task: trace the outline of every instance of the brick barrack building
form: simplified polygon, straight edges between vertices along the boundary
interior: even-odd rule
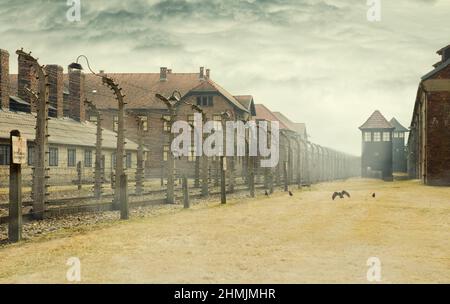
[[[194,112],[185,102],[195,104],[201,107],[208,120],[220,121],[220,113],[228,112],[231,120],[256,120],[257,116],[254,99],[251,95],[234,95],[212,80],[210,70],[202,67],[196,73],[176,73],[165,67],[161,67],[159,73],[107,73],[120,84],[126,97],[126,105],[125,128],[128,169],[136,167],[136,153],[138,138],[142,136],[142,141],[145,146],[145,177],[167,176],[166,168],[169,149],[169,131],[164,120],[169,113],[164,104],[155,97],[156,93],[169,97],[175,90],[180,93],[181,99],[176,108],[176,120],[192,121]],[[94,134],[96,115],[85,107],[84,99],[91,101],[102,114],[102,125],[105,129],[104,148],[108,150],[105,157],[106,177],[110,176],[107,171],[113,171],[115,159],[114,154],[115,136],[118,121],[117,102],[110,90],[101,83],[101,78],[75,70],[69,69],[66,74],[63,67],[56,65],[47,65],[46,69],[49,76],[50,90],[49,103],[50,130],[50,143],[54,155],[54,147],[58,146],[58,163],[52,160],[61,176],[67,175],[66,179],[62,178],[54,179],[62,182],[70,180],[76,168],[72,168],[74,156],[77,161],[89,156],[91,152],[82,152],[95,147]],[[9,117],[26,114],[27,131],[31,147],[33,137],[29,128],[33,127],[33,119],[36,109],[26,88],[37,89],[37,83],[30,68],[30,64],[21,58],[18,63],[18,75],[9,75],[9,53],[2,50],[0,54],[0,94],[2,116]],[[288,125],[283,132],[291,137],[282,137],[280,162],[288,162],[290,177],[293,181],[293,174],[300,165],[300,160],[293,156],[297,154],[299,145],[294,140],[297,136],[307,140],[305,124],[290,122],[283,114],[279,113],[270,120],[284,121]],[[196,159],[193,155],[175,159],[176,173],[184,172],[193,177],[196,167]],[[6,134],[10,129],[21,128],[20,123],[14,123],[15,119],[8,119],[2,126],[3,145],[4,155],[8,151]],[[236,158],[236,176],[245,176],[247,167],[245,157]],[[70,143],[70,132],[68,139],[57,142],[63,136],[55,136],[64,132],[64,128],[76,133],[74,142]],[[213,173],[218,170],[218,158],[212,158],[209,165],[209,171]],[[5,157],[0,169],[7,170],[8,161]],[[134,170],[127,170],[132,178]],[[276,170],[279,176],[281,170],[279,166]]]
[[[408,172],[410,177],[420,179],[426,184],[431,185],[450,186],[450,44],[436,52],[441,56],[441,60],[432,66],[435,68],[430,72],[423,76],[419,85],[415,102],[408,141]]]

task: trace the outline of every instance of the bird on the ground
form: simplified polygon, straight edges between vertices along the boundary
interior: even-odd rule
[[[290,190],[289,192],[288,190],[289,196],[293,196],[293,194]]]
[[[375,198],[376,196],[375,192],[374,194],[373,192],[372,197]]]
[[[335,200],[336,197],[338,197],[342,199],[343,199],[345,195],[346,196],[349,198],[351,197],[349,193],[346,191],[344,190],[340,192],[334,192],[332,196],[332,200]]]

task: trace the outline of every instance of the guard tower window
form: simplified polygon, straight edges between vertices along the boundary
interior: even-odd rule
[[[394,132],[393,135],[394,138],[398,138],[399,137],[399,133],[398,132]]]
[[[380,142],[381,140],[381,133],[379,132],[374,132],[373,135],[373,141],[376,142]]]
[[[404,138],[404,133],[402,132],[399,133],[399,138]]]
[[[390,137],[390,132],[383,132],[383,141],[388,142],[391,140]]]
[[[371,132],[364,132],[364,141],[367,142],[371,142]]]

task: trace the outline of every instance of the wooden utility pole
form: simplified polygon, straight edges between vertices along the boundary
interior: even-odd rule
[[[44,66],[39,64],[37,59],[31,56],[31,52],[26,54],[22,49],[15,52],[19,56],[19,60],[24,60],[30,62],[36,74],[39,84],[37,93],[28,88],[27,90],[33,97],[36,107],[37,112],[35,132],[33,175],[32,180],[33,218],[40,220],[44,218],[44,214],[46,199],[48,195],[47,191],[48,185],[47,180],[49,177],[48,173],[49,169],[48,164],[48,155],[49,151],[48,146],[48,127],[49,87],[48,75]]]
[[[96,119],[96,144],[95,153],[94,176],[94,195],[95,199],[100,200],[103,193],[102,188],[103,190],[104,172],[104,168],[102,168],[102,141],[103,143],[102,136],[102,117],[101,113],[94,104],[86,99],[85,102],[89,109],[95,115]]]
[[[17,130],[10,131],[10,170],[9,181],[10,179],[9,188],[9,211],[8,234],[8,238],[10,242],[19,242],[22,237],[22,181],[21,166],[24,162],[27,149],[25,140],[25,146],[16,147],[19,142],[23,143],[25,139],[21,139],[21,133]],[[21,159],[17,159],[18,157],[22,156]],[[23,155],[14,155],[17,153]]]

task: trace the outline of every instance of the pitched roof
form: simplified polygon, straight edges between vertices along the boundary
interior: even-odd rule
[[[191,89],[191,92],[218,92],[223,96],[233,105],[237,108],[245,112],[249,112],[249,110],[242,105],[235,97],[226,90],[212,80],[210,79],[206,79],[202,81],[201,82],[201,83],[195,87]]]
[[[373,113],[362,126],[359,127],[360,130],[367,129],[395,129],[378,110],[377,110],[373,112]]]
[[[256,114],[256,116],[254,116],[254,120],[279,121],[279,128],[287,130],[288,128],[285,124],[278,119],[265,105],[261,104],[255,104]]]
[[[449,48],[450,48],[450,44],[446,46],[437,51],[437,54],[442,55],[445,50]]]
[[[89,122],[85,122],[81,123],[69,118],[50,118],[48,122],[49,144],[57,144],[92,147],[95,147],[96,139],[96,125]],[[9,138],[11,129],[18,129],[27,140],[33,141],[35,137],[35,127],[36,119],[34,115],[28,113],[18,112],[14,112],[6,110],[0,110],[0,138]],[[103,128],[102,139],[103,148],[115,149],[117,142],[116,133]],[[127,138],[125,148],[129,150],[137,150],[138,145]]]
[[[303,123],[297,123],[293,122],[282,113],[280,112],[273,112],[275,116],[287,126],[289,130],[293,131],[299,134],[305,139],[307,138],[306,127],[307,126]]]
[[[162,110],[166,109],[165,105],[155,97],[156,92],[165,96],[170,96],[176,90],[180,92],[182,96],[186,95],[191,89],[201,83],[197,73],[168,73],[166,80],[160,81],[160,73],[108,73],[108,76],[117,81],[122,89],[122,93],[126,95],[125,99],[127,103],[127,108],[141,108]],[[86,74],[86,97],[90,100],[94,101],[97,107],[101,109],[110,108],[114,109],[117,108],[117,102],[109,88],[103,85],[101,78],[91,74]]]
[[[396,132],[408,132],[409,130],[399,123],[397,119],[396,118],[392,118],[389,122],[395,129]]]
[[[199,92],[218,92],[226,98],[229,102],[242,111],[249,112],[249,110],[245,107],[230,93],[212,80],[204,78],[200,79],[198,73],[172,73],[167,73],[167,78],[161,82],[159,73],[107,73],[107,75],[115,80],[119,83],[126,100],[128,108],[166,110],[165,105],[155,97],[156,92],[168,97],[176,90],[180,92],[183,97],[192,91]],[[114,96],[108,87],[102,84],[102,78],[95,75],[85,73],[85,90],[86,98],[94,102],[99,109],[113,109],[117,108],[117,102]],[[11,89],[10,90],[12,95],[17,94],[17,74],[10,76]],[[64,82],[66,89],[68,86],[68,74],[64,74]]]
[[[249,95],[236,95],[238,96],[234,96],[237,101],[249,111],[252,116],[256,116],[256,112],[253,96]]]
[[[447,60],[436,66],[434,70],[433,70],[421,77],[422,81],[427,80],[432,77],[436,74],[444,69],[448,66],[450,65],[450,59]]]

